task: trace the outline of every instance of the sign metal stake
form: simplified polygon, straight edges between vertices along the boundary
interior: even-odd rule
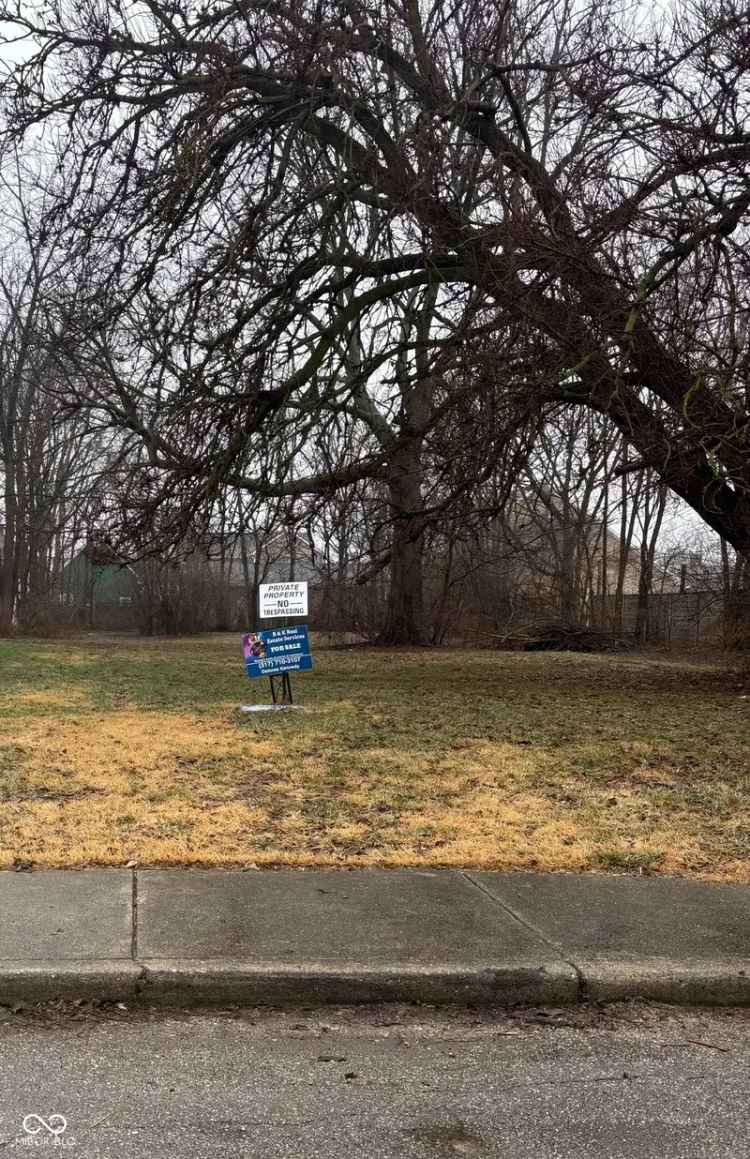
[[[290,674],[286,672],[280,675],[269,675],[273,704],[293,704],[293,698]]]

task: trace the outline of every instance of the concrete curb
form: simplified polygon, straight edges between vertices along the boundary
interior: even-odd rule
[[[750,1006],[750,970],[746,961],[728,960],[704,960],[678,961],[656,958],[647,958],[633,961],[597,959],[579,963],[585,997],[592,1001],[611,1002],[634,998],[650,1000],[679,1005]]]
[[[61,999],[94,999],[104,1001],[135,1001],[144,971],[137,963],[128,960],[108,961],[5,961],[0,962],[0,1005],[12,1006],[17,1003],[33,1003]]]
[[[397,1002],[437,1005],[526,1005],[569,1004],[578,1000],[579,982],[573,970],[552,964],[541,967],[525,963],[479,968],[446,966],[375,968],[354,965],[347,968],[320,965],[292,966],[276,963],[254,965],[243,961],[148,960],[148,962],[3,962],[0,966],[0,1005],[83,999],[183,1008],[229,1005],[247,1006],[315,1004],[352,1005]]]
[[[737,960],[677,962],[664,959],[604,960],[538,964],[519,962],[478,968],[434,965],[386,967],[306,965],[302,966],[220,959],[198,960],[154,959],[145,961],[0,962],[0,1005],[30,1004],[56,1000],[88,999],[181,1009],[228,1005],[244,1006],[285,1005],[352,1005],[397,1002],[433,1005],[478,1006],[573,1005],[584,1000],[606,1003],[632,999],[648,1000],[679,1005],[750,1006],[750,972]]]
[[[149,1004],[176,1006],[228,1004],[246,1005],[321,1004],[356,1004],[398,1002],[444,1005],[525,1005],[568,1004],[578,1000],[579,984],[575,971],[564,965],[549,962],[542,966],[521,962],[479,968],[448,966],[346,967],[319,965],[291,966],[280,963],[254,965],[241,961],[212,960],[202,961],[151,960],[144,964],[144,977],[138,996]]]

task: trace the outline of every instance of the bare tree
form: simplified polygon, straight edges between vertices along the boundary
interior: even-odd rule
[[[66,256],[51,236],[45,245],[39,242],[34,226],[30,181],[24,182],[19,159],[11,156],[0,184],[5,212],[5,251],[0,260],[0,565],[0,634],[9,634],[22,619],[24,625],[46,624],[48,609],[42,607],[75,546],[96,481],[102,447],[83,420],[62,414],[54,391],[60,377],[57,359],[51,353],[52,330],[49,315],[49,283],[58,277]]]

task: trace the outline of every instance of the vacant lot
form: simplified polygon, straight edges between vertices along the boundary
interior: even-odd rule
[[[678,873],[720,880],[750,881],[750,702],[733,681],[708,664],[656,658],[440,651],[319,651],[314,673],[294,678],[305,713],[241,716],[239,704],[269,699],[267,682],[246,680],[237,637],[175,641],[100,640],[0,642],[0,866],[163,864],[457,866]]]

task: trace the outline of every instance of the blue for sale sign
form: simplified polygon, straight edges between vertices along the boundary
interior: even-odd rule
[[[243,638],[243,651],[247,675],[251,677],[272,676],[286,672],[313,669],[307,626],[298,627],[276,629],[247,633]]]

